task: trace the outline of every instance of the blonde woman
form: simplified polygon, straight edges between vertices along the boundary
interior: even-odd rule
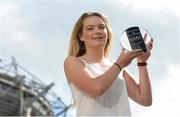
[[[108,52],[110,48],[112,41],[112,32],[109,24],[107,18],[103,14],[95,12],[86,12],[80,17],[76,23],[72,32],[69,49],[69,53],[68,57],[64,60],[64,68],[68,83],[72,91],[74,102],[75,100],[76,112],[76,116],[130,116],[131,114],[128,98],[128,96],[133,100],[141,105],[146,106],[150,106],[152,102],[151,86],[148,73],[146,61],[147,61],[150,55],[150,50],[152,47],[152,43],[148,48],[147,52],[143,52],[143,51],[139,49],[127,52],[122,48],[118,58],[114,63],[107,58]],[[123,68],[129,65],[134,58],[137,58],[137,66],[139,73],[139,84],[136,83],[127,71]],[[120,72],[122,72],[123,76],[119,76]]]

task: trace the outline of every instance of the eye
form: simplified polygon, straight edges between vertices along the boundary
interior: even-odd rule
[[[93,27],[88,27],[87,30],[93,30]]]
[[[100,29],[104,30],[105,28],[105,26],[104,25],[100,25],[99,28]]]

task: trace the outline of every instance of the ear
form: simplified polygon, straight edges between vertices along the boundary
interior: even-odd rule
[[[80,33],[79,35],[79,39],[82,41],[84,41],[84,40],[81,35]]]

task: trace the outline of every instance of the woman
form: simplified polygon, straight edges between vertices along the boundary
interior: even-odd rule
[[[73,97],[76,107],[76,112],[77,116],[131,116],[130,109],[128,98],[128,96],[133,100],[141,105],[146,106],[150,106],[152,102],[151,86],[150,83],[148,73],[146,66],[146,62],[150,55],[150,50],[152,47],[152,43],[148,45],[148,50],[145,52],[139,49],[131,51],[125,52],[125,49],[123,48],[118,58],[114,63],[106,58],[112,41],[112,34],[107,18],[103,14],[95,12],[87,12],[82,15],[76,23],[73,30],[71,37],[69,51],[69,56],[65,59],[64,64],[64,68],[68,83],[72,91]],[[129,65],[134,58],[137,58],[137,65],[139,73],[139,84],[136,83],[127,71],[123,68]],[[120,72],[122,72],[122,77],[119,76]]]

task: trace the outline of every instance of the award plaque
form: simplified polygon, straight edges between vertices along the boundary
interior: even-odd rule
[[[146,29],[142,28],[137,27],[139,26],[133,26],[135,27],[131,27],[127,29],[124,31],[123,32],[121,35],[120,40],[121,44],[125,49],[130,51],[136,49],[142,49],[145,53],[147,49],[146,47],[146,44],[152,39],[149,33]]]

